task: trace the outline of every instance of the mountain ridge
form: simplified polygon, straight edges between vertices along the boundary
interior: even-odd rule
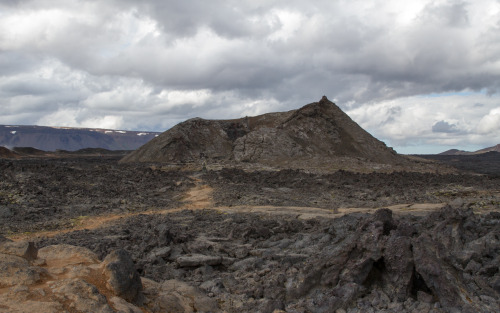
[[[455,149],[451,149],[440,153],[437,155],[466,155],[481,154],[489,152],[500,152],[500,143],[496,145],[491,147],[489,147],[474,151],[473,152]]]
[[[135,150],[160,133],[157,132],[130,131],[93,128],[53,127],[48,126],[26,125],[0,125],[0,145],[10,149],[16,147],[32,147],[40,150],[47,151],[63,150],[72,151],[88,148],[101,148],[111,150]]]

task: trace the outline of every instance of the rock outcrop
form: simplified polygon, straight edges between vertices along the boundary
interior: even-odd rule
[[[220,160],[242,162],[253,162],[273,165],[286,164],[290,162],[305,161],[314,159],[331,160],[344,157],[354,157],[378,163],[390,164],[404,161],[394,151],[372,136],[353,121],[334,103],[324,97],[318,102],[309,104],[297,110],[279,113],[271,113],[253,117],[247,117],[231,120],[206,120],[198,118],[188,120],[175,126],[122,159],[122,162],[190,162],[203,160],[216,161]]]
[[[130,313],[153,312],[214,312],[217,307],[214,301],[200,293],[196,288],[174,280],[160,284],[150,280],[140,278],[128,252],[121,250],[112,251],[101,263],[96,254],[86,248],[64,244],[47,246],[37,251],[32,243],[24,242],[13,242],[0,235],[0,312],[36,312],[47,313],[70,312],[98,312],[102,313],[125,312]]]
[[[111,290],[118,296],[130,302],[137,303],[141,303],[142,287],[141,281],[138,273],[135,268],[135,266],[128,252],[122,249],[111,252],[103,261],[102,266],[102,272],[106,279],[106,287]]]

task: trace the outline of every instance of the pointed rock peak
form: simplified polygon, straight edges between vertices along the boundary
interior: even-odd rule
[[[280,164],[295,164],[306,167],[310,165],[311,160],[335,164],[341,158],[349,157],[360,158],[373,162],[387,163],[400,161],[393,151],[389,149],[381,142],[365,131],[337,106],[324,95],[320,101],[307,104],[300,109],[283,112],[270,113],[254,117],[231,120],[193,120],[189,123],[183,122],[172,128],[139,149],[125,157],[121,162],[198,162],[201,158],[216,161],[252,162],[273,165]]]
[[[324,95],[319,102],[320,104],[331,103],[331,101]]]
[[[334,103],[329,100],[326,96],[323,96],[320,101],[311,103],[295,111],[295,112],[287,121],[287,122],[296,118],[303,116],[314,118],[320,118],[322,119],[326,117],[332,117],[336,116],[338,118],[342,117],[348,119],[347,115]]]

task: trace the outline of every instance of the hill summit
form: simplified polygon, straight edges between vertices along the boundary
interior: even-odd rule
[[[330,161],[340,158],[357,158],[376,163],[388,164],[405,163],[405,159],[364,130],[337,106],[324,96],[319,102],[310,103],[299,109],[286,112],[272,113],[229,120],[207,120],[199,118],[190,119],[175,126],[123,158],[121,162],[163,162],[167,163],[207,161],[209,162],[226,161],[247,162],[274,165],[287,165],[308,162],[312,160],[321,161]]]

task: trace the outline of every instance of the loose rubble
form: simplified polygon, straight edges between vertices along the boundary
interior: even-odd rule
[[[194,185],[189,172],[175,171],[153,166],[117,165],[117,158],[90,157],[88,158],[69,158],[65,159],[39,158],[16,160],[0,160],[0,228],[5,234],[11,232],[33,232],[43,230],[53,230],[75,226],[83,219],[102,214],[119,214],[178,207],[180,203],[180,195]]]
[[[129,252],[142,276],[146,277],[149,283],[172,286],[172,281],[183,281],[182,289],[193,288],[218,304],[214,311],[271,312],[278,309],[288,312],[334,312],[339,309],[348,312],[494,312],[499,310],[500,280],[500,212],[476,216],[469,207],[447,207],[423,217],[408,215],[394,216],[391,210],[381,209],[374,214],[351,214],[335,219],[322,219],[298,220],[290,216],[277,217],[255,214],[221,214],[214,210],[186,211],[165,216],[137,216],[116,227],[78,232],[40,241],[38,245],[64,242],[89,247],[100,257],[116,249],[123,249]],[[178,291],[168,296],[170,300],[190,292]],[[170,252],[158,255],[160,248]]]

